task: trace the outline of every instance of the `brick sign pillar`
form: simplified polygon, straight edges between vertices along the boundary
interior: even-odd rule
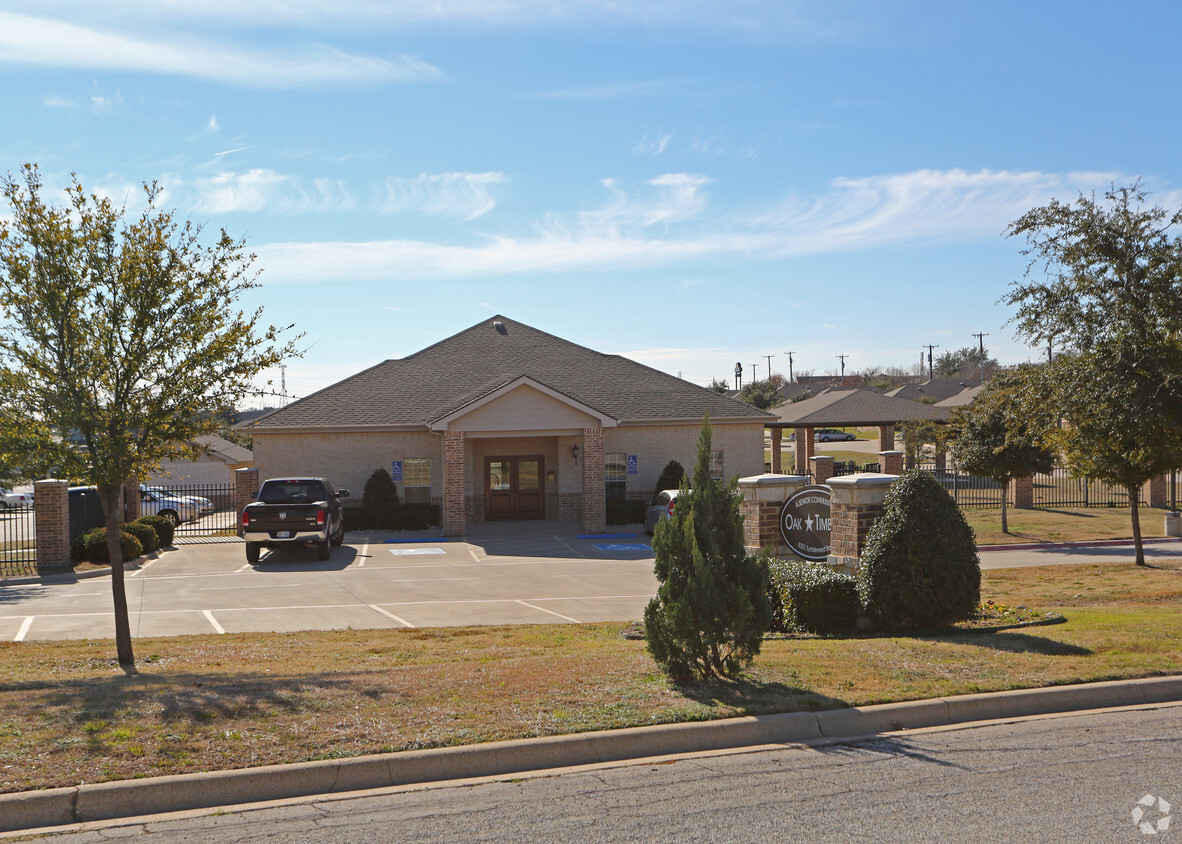
[[[830,529],[831,549],[828,561],[830,565],[840,565],[852,570],[858,567],[867,535],[874,521],[881,511],[883,500],[890,486],[898,477],[892,474],[866,473],[832,478],[828,484],[831,490],[831,518]]]
[[[241,515],[246,506],[254,501],[260,485],[259,480],[259,470],[255,468],[241,468],[234,471],[235,487],[234,504],[237,515],[237,535],[242,536]]]
[[[1012,482],[1013,506],[1018,509],[1034,509],[1033,484],[1033,477],[1029,476],[1022,478],[1016,478]]]
[[[38,480],[34,484],[37,567],[39,572],[72,568],[69,552],[69,521],[68,480]]]
[[[582,521],[584,530],[588,533],[599,533],[606,531],[605,469],[604,460],[604,436],[602,427],[584,428],[581,458],[583,462]]]
[[[898,475],[903,472],[903,460],[904,452],[895,450],[886,450],[879,452],[879,457],[880,469],[883,474]]]
[[[765,474],[740,479],[738,483],[742,498],[740,509],[744,525],[744,543],[750,553],[772,545],[775,554],[787,554],[788,550],[783,541],[779,527],[779,515],[785,501],[800,488],[809,485],[809,477],[796,475]]]
[[[782,443],[782,428],[770,428],[771,454],[771,462],[770,471],[774,474],[780,474],[782,470],[782,457],[781,453]]]
[[[895,430],[894,425],[881,425],[879,428],[879,448],[880,452],[887,451],[893,451],[895,447]]]
[[[819,455],[811,458],[810,462],[812,470],[813,480],[814,484],[825,484],[830,478],[834,476],[834,458],[829,455]]]
[[[465,452],[465,438],[463,432],[446,431],[443,435],[443,518],[444,536],[457,537],[464,536],[466,525],[464,486]]]

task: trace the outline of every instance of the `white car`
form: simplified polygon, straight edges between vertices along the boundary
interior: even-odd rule
[[[672,517],[679,495],[679,489],[661,491],[652,504],[646,510],[645,531],[648,536],[654,535],[658,523]]]
[[[166,497],[176,499],[190,503],[196,507],[200,516],[211,515],[215,510],[213,502],[209,499],[201,496],[189,495],[172,491],[162,487],[150,487],[145,485],[141,485],[141,495],[146,491],[157,493]]]
[[[32,508],[34,505],[34,497],[32,493],[16,493],[6,488],[0,487],[0,509],[19,508]]]
[[[141,500],[140,507],[141,515],[157,515],[170,519],[175,526],[185,522],[196,520],[200,515],[200,506],[184,497],[174,496],[160,489],[141,488]]]

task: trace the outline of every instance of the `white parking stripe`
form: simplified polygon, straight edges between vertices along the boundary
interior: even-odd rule
[[[404,627],[411,628],[416,627],[413,624],[375,605],[370,604],[369,607],[375,611],[403,625]]]
[[[126,576],[130,577],[128,578],[136,576],[148,568],[161,558],[157,557],[145,563],[135,571],[131,572]]]
[[[358,566],[363,568],[368,557],[368,551],[369,547],[368,544],[363,544],[357,554]]]
[[[572,618],[553,611],[542,608],[522,600],[517,600],[514,602],[526,607],[550,614],[562,619],[575,623],[581,623],[578,619]]]
[[[25,636],[30,628],[35,616],[26,616],[20,628],[13,641],[18,642],[23,641]]]
[[[211,611],[209,609],[201,611],[214,629],[216,633],[224,635],[225,631],[215,618]]]

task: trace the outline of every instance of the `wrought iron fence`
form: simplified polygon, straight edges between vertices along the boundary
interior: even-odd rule
[[[1034,475],[1034,507],[1128,507],[1130,503],[1127,491],[1122,487],[1103,481],[1072,477],[1064,467],[1055,467],[1051,473]]]
[[[834,476],[841,476],[858,473],[876,473],[881,471],[880,464],[876,462],[859,464],[855,461],[835,461],[833,465],[833,472]]]
[[[1005,489],[997,481],[954,469],[937,468],[935,463],[918,463],[918,467],[932,474],[953,497],[958,506],[965,508],[985,508],[1000,507]]]
[[[233,484],[167,484],[163,485],[147,485],[141,489],[141,514],[162,514],[178,523],[175,534],[178,539],[192,541],[208,541],[214,538],[236,536],[239,516],[235,506],[235,490]]]
[[[0,511],[0,576],[17,576],[34,575],[38,574],[37,561],[35,512],[30,505],[18,507],[3,507]]]

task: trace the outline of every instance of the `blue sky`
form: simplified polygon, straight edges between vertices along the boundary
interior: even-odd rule
[[[381,360],[405,356],[498,312],[603,352],[618,353],[699,383],[731,378],[735,361],[786,374],[790,350],[796,372],[862,368],[915,365],[927,343],[946,351],[974,343],[976,331],[1004,363],[1041,354],[1016,342],[1000,298],[1025,269],[1020,242],[1003,237],[1005,226],[1031,207],[1141,178],[1159,205],[1182,206],[1177,95],[1182,6],[1176,3],[660,1],[481,0],[329,3],[322,0],[106,0],[102,3],[0,0],[0,171],[36,161],[48,185],[62,187],[75,170],[85,187],[137,205],[139,182],[158,180],[181,215],[247,239],[263,275],[248,304],[263,305],[267,321],[304,330],[307,353],[286,367],[287,392],[302,396]]]

